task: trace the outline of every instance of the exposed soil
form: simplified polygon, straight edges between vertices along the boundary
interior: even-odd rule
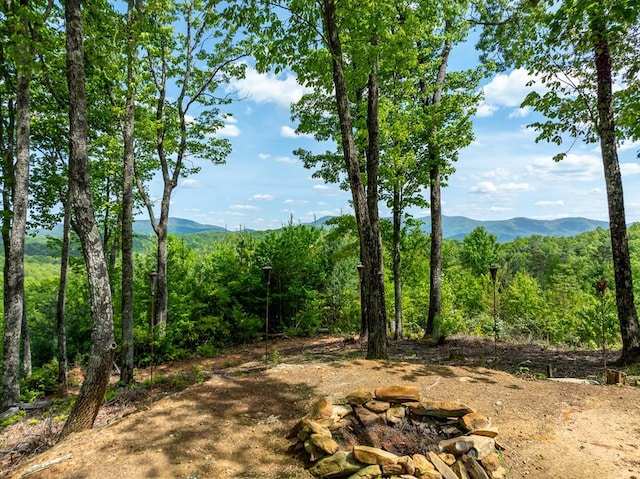
[[[288,454],[286,434],[313,400],[324,395],[349,393],[361,387],[372,390],[381,385],[406,384],[418,386],[424,399],[463,401],[489,417],[499,429],[503,463],[509,478],[566,479],[640,479],[640,388],[631,386],[605,386],[542,379],[551,365],[554,376],[598,380],[604,372],[602,351],[567,351],[531,345],[498,344],[496,361],[493,342],[462,338],[450,340],[437,347],[409,340],[390,344],[390,361],[368,361],[360,343],[339,336],[303,339],[286,339],[268,342],[269,362],[264,362],[265,344],[239,348],[215,358],[178,363],[155,368],[154,374],[168,375],[193,371],[199,365],[208,379],[177,393],[160,386],[149,391],[138,390],[110,401],[101,411],[95,429],[71,436],[64,441],[35,455],[33,445],[54,437],[61,424],[53,420],[26,421],[0,431],[1,477],[62,478],[72,479],[139,478],[229,479],[234,478],[311,479],[301,460]],[[140,371],[137,380],[142,380],[150,371]],[[609,352],[609,361],[616,358]]]

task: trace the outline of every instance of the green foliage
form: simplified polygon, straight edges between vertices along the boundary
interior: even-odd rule
[[[31,402],[42,399],[46,396],[56,392],[57,388],[58,363],[56,359],[45,364],[41,367],[35,368],[30,376],[21,380],[20,394],[22,402]]]
[[[290,225],[277,232],[229,234],[192,247],[181,237],[169,237],[169,315],[165,336],[155,333],[154,362],[195,356],[213,356],[227,345],[251,343],[263,337],[265,330],[266,283],[262,267],[271,264],[269,318],[270,334],[309,335],[321,329],[349,335],[360,330],[360,302],[357,237],[353,222],[344,217],[330,229]],[[615,347],[621,341],[615,303],[610,244],[606,230],[595,230],[573,238],[529,237],[498,245],[486,232],[478,231],[467,241],[445,241],[443,247],[442,312],[435,325],[438,334],[493,335],[493,285],[483,260],[497,250],[493,260],[498,267],[496,290],[499,336],[504,339],[544,341],[579,346],[602,347],[602,302],[595,282],[602,277],[609,279],[609,288],[605,297],[604,338],[608,347]],[[36,369],[32,377],[23,382],[23,400],[33,400],[55,391],[55,320],[56,272],[50,263],[27,257],[27,310]],[[410,227],[403,236],[403,322],[406,335],[421,338],[429,301],[429,240],[418,227]],[[83,266],[78,264],[71,272],[67,308],[69,358],[82,365],[88,357],[91,333],[90,307]],[[154,266],[154,253],[150,250],[136,255],[134,319],[135,363],[143,367],[151,362],[150,299],[148,273]],[[629,227],[633,270],[640,265],[640,224]],[[388,294],[393,294],[390,276],[386,277]],[[485,254],[471,251],[476,244]]]

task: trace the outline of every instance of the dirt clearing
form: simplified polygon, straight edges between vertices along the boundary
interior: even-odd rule
[[[287,454],[286,434],[313,400],[324,395],[347,394],[359,388],[372,390],[381,385],[408,384],[419,388],[424,399],[462,401],[488,416],[500,432],[499,441],[507,449],[500,453],[509,478],[566,479],[640,479],[640,388],[629,386],[604,386],[541,379],[550,366],[556,377],[599,378],[603,373],[601,352],[568,351],[525,345],[499,344],[495,365],[493,343],[465,338],[453,339],[438,347],[410,341],[390,344],[390,361],[366,361],[360,344],[338,337],[281,340],[268,343],[270,363],[264,363],[265,345],[235,349],[218,357],[158,367],[154,373],[167,375],[199,368],[208,379],[177,393],[168,394],[160,389],[104,407],[95,429],[75,435],[49,449],[13,464],[6,459],[10,450],[36,433],[25,425],[8,427],[0,437],[0,449],[5,456],[3,478],[64,478],[69,479],[140,478],[228,479],[253,478],[280,479],[311,478],[300,459]]]

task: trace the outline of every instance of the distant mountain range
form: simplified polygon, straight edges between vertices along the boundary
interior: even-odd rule
[[[480,221],[461,216],[443,216],[443,236],[447,239],[462,239],[477,227],[484,227],[488,233],[495,234],[499,242],[508,242],[520,237],[529,237],[535,235],[563,237],[570,237],[599,228],[608,229],[610,225],[605,221],[598,221],[579,217],[550,220],[538,220],[526,218],[514,218],[506,220],[490,221]],[[169,233],[179,235],[206,232],[223,232],[228,230],[218,226],[202,224],[189,220],[177,218],[169,218]],[[137,220],[134,225],[135,234],[146,235],[154,234],[149,220]],[[418,218],[423,224],[423,231],[428,234],[430,230],[430,216]],[[332,217],[326,216],[317,220],[312,224],[323,227]]]

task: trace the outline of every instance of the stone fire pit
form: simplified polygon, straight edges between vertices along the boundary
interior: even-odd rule
[[[310,473],[321,479],[345,478],[354,479],[503,479],[506,471],[500,464],[496,451],[499,447],[496,442],[497,429],[492,427],[488,418],[462,403],[451,401],[421,401],[419,390],[412,386],[382,386],[373,391],[359,390],[344,397],[335,396],[317,399],[308,414],[295,425],[288,436],[293,442],[291,450],[304,456],[308,461]]]

